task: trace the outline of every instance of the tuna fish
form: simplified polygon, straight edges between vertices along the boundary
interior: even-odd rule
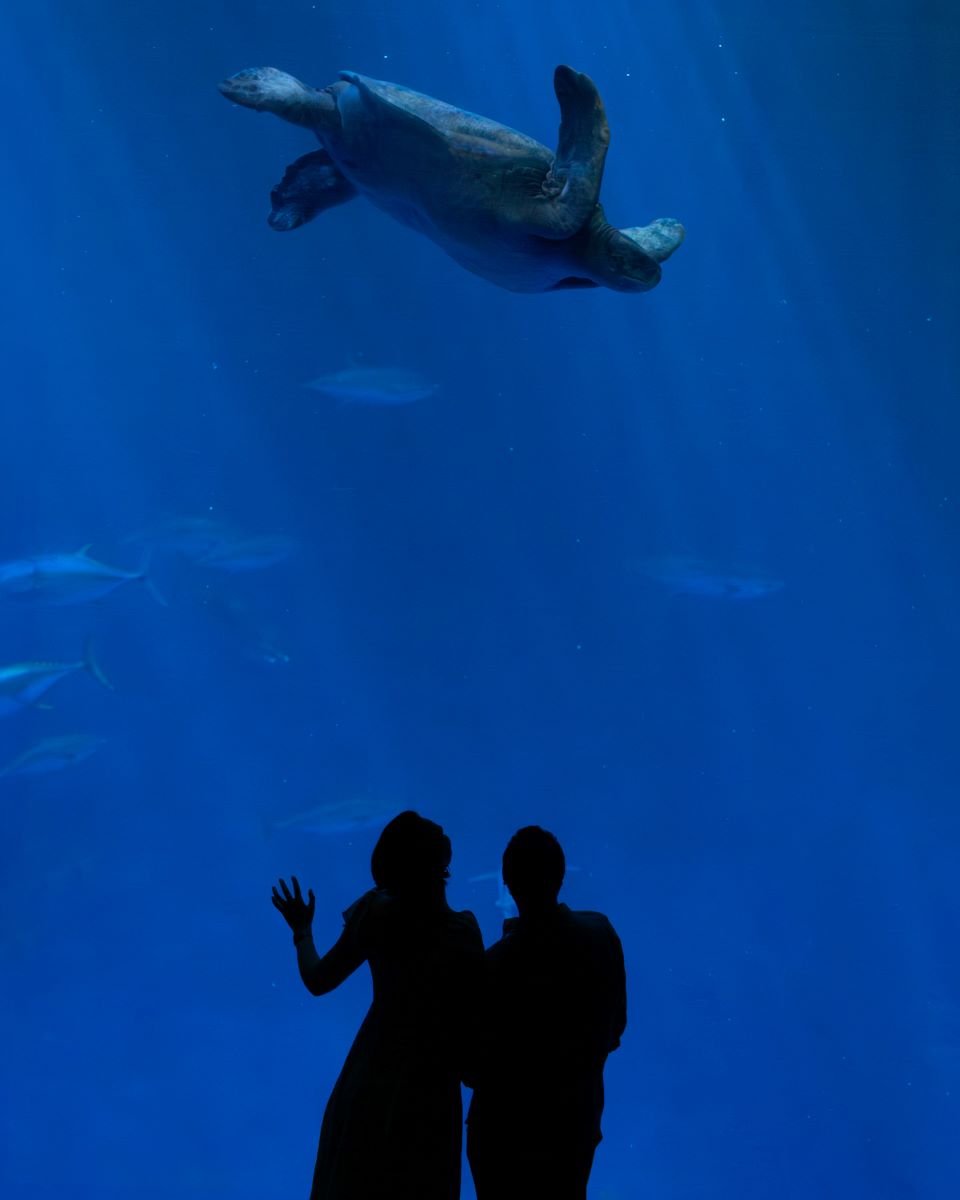
[[[167,518],[126,537],[123,542],[139,544],[161,552],[177,553],[190,560],[198,560],[210,553],[233,535],[232,528],[223,522],[207,517],[187,517]]]
[[[361,794],[350,799],[325,803],[306,811],[267,824],[268,831],[290,831],[326,835],[347,835],[373,828],[380,828],[401,811],[402,806],[367,794]]]
[[[140,571],[127,571],[98,562],[87,554],[89,546],[85,546],[75,553],[42,555],[0,563],[0,595],[17,600],[54,605],[80,605],[99,599],[126,583],[138,581],[146,583],[151,593],[160,603],[165,603],[152,585],[148,575],[149,555],[144,558]]]
[[[89,636],[85,642],[83,659],[73,662],[23,662],[0,667],[0,716],[8,715],[36,705],[40,699],[54,684],[67,675],[79,671],[87,671],[105,688],[112,690],[112,685],[104,674],[94,654],[92,640]]]
[[[320,377],[303,385],[337,399],[344,404],[391,406],[408,404],[435,394],[439,386],[409,369],[397,367],[352,366]]]
[[[725,600],[740,601],[764,598],[779,592],[784,586],[784,582],[760,570],[723,567],[688,557],[669,557],[660,559],[647,560],[635,565],[629,563],[627,568],[635,570],[667,588],[672,594],[684,594]]]
[[[281,535],[267,535],[263,536],[226,538],[196,561],[202,566],[232,573],[247,572],[265,569],[288,558],[296,549],[297,545],[294,539]]]
[[[90,756],[103,744],[105,739],[93,735],[71,734],[37,740],[0,770],[0,777],[24,775],[36,775],[57,771],[76,764]]]
[[[505,919],[518,916],[518,910],[514,900],[506,886],[500,871],[485,873],[470,877],[470,882],[478,882],[497,881],[497,896],[494,902],[494,906],[501,911]]]

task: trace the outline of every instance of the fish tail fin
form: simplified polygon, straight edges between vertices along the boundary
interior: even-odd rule
[[[150,572],[152,557],[152,547],[148,546],[144,551],[139,568],[138,577],[142,580],[151,596],[157,603],[164,607],[169,607],[168,601],[159,590]]]
[[[115,690],[114,686],[104,673],[95,653],[93,634],[88,634],[85,639],[83,653],[83,666],[101,686],[108,690]]]

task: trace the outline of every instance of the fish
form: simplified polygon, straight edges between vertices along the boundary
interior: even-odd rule
[[[344,404],[354,404],[388,406],[405,405],[428,397],[439,391],[439,385],[429,381],[414,371],[400,367],[384,367],[352,366],[317,378],[302,385],[332,397]]]
[[[201,559],[236,534],[226,523],[207,517],[186,517],[167,518],[125,537],[123,542],[143,545],[159,551],[178,553],[191,560]]]
[[[40,699],[54,684],[67,675],[79,671],[87,671],[101,686],[113,691],[113,686],[104,674],[94,654],[92,638],[88,637],[84,646],[83,659],[72,662],[32,661],[0,666],[0,717],[21,711],[38,703]]]
[[[505,919],[518,916],[518,909],[503,879],[501,871],[484,873],[470,877],[470,882],[476,882],[497,881],[498,888],[494,906],[501,911]]]
[[[264,569],[290,556],[298,546],[295,539],[281,535],[250,536],[223,522],[204,517],[182,517],[165,520],[128,536],[123,540],[144,545],[153,550],[176,553],[196,564],[231,572],[240,572]]]
[[[138,571],[128,571],[101,563],[89,556],[89,544],[74,553],[41,555],[0,563],[0,595],[15,600],[62,606],[84,604],[102,598],[124,584],[132,582],[144,582],[158,603],[166,603],[151,583],[148,573],[149,550]]]
[[[92,755],[106,740],[101,737],[85,734],[70,734],[40,739],[33,743],[19,755],[0,769],[0,777],[44,774],[75,765]]]
[[[266,536],[226,538],[197,560],[198,564],[204,567],[235,573],[261,570],[279,563],[292,555],[298,547],[294,538],[281,535],[264,535]]]
[[[494,872],[487,872],[470,877],[469,882],[479,882],[496,881],[498,886],[497,895],[493,905],[502,912],[504,919],[516,917],[519,911],[515,902],[503,879],[502,872],[498,870]],[[581,868],[575,865],[567,864],[566,872],[579,872]]]
[[[645,560],[631,568],[664,586],[673,594],[682,594],[736,601],[754,600],[771,596],[785,588],[783,581],[759,570],[721,567],[698,559],[685,557],[667,557],[658,559]]]
[[[203,586],[194,592],[194,597],[204,612],[228,638],[230,643],[248,661],[273,666],[289,664],[294,660],[284,645],[283,632],[274,618],[254,605],[245,597],[234,595],[232,591],[221,591],[205,579]]]
[[[403,810],[403,805],[364,793],[348,799],[323,803],[309,810],[266,823],[267,831],[294,831],[329,836],[348,835],[372,828],[380,828]]]
[[[251,662],[263,663],[270,666],[290,664],[293,660],[290,654],[268,641],[264,641],[260,644],[249,649],[247,656]]]

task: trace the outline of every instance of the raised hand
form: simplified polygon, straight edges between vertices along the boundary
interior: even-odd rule
[[[283,879],[278,880],[282,895],[278,892],[276,886],[272,890],[272,903],[282,915],[293,932],[295,937],[300,934],[310,932],[315,908],[315,897],[312,889],[308,891],[308,902],[304,901],[297,878],[292,876],[293,893],[291,893]]]

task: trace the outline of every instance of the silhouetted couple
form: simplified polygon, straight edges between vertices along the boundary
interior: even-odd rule
[[[625,1024],[625,980],[621,944],[605,916],[571,910],[556,900],[566,870],[562,848],[553,836],[534,825],[515,833],[503,855],[503,878],[517,905],[520,917],[505,921],[503,938],[485,952],[475,915],[451,910],[444,897],[452,846],[440,826],[408,811],[387,824],[372,854],[371,869],[375,885],[344,913],[344,930],[333,948],[321,958],[312,942],[313,891],[305,903],[295,877],[292,893],[281,879],[272,900],[293,930],[301,979],[315,996],[331,991],[367,960],[373,977],[373,1001],[329,1099],[321,1129],[311,1200],[457,1200],[460,1190],[461,1080],[474,1089],[468,1120],[468,1155],[479,1200],[584,1200],[603,1110],[603,1068],[607,1054],[618,1046]]]

